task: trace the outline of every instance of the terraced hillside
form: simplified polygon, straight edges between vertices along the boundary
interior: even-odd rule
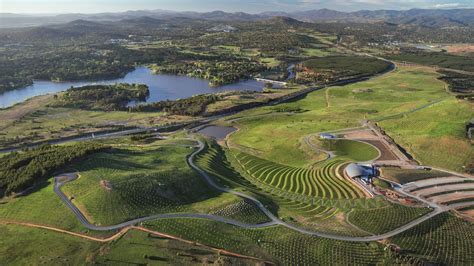
[[[268,189],[276,190],[281,193],[289,193],[319,198],[332,199],[355,199],[364,197],[364,193],[342,177],[342,172],[346,163],[340,160],[334,160],[314,169],[302,168],[287,166],[283,165],[259,158],[255,156],[240,152],[234,150],[233,154],[242,169],[251,177],[250,181],[260,187],[265,187]]]
[[[305,189],[298,193],[264,183],[248,174],[242,173],[242,169],[234,156],[236,151],[224,150],[218,145],[212,142],[207,142],[205,148],[197,157],[197,164],[213,177],[215,181],[223,186],[245,191],[260,199],[272,212],[282,219],[290,223],[313,230],[328,232],[341,235],[351,235],[358,236],[367,235],[367,233],[347,223],[344,218],[347,212],[354,208],[366,209],[379,208],[388,204],[380,198],[368,199],[364,198],[360,191],[338,177],[339,173],[333,173],[341,162],[336,161],[323,166],[318,170],[301,169],[279,165],[256,157],[251,157],[267,165],[266,171],[272,172],[272,166],[282,173],[286,168],[287,172],[300,173],[307,173],[306,179],[310,183],[302,182],[299,186],[312,185],[311,191],[321,188],[321,192],[325,192],[328,198],[317,197],[315,193],[302,194]],[[335,180],[328,180],[319,187],[319,183],[323,175],[331,179],[332,173]],[[288,177],[280,178],[291,178],[291,173]],[[351,197],[346,199],[342,197]]]

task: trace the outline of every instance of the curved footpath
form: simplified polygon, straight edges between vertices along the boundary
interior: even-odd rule
[[[135,219],[115,225],[107,226],[99,226],[91,224],[83,214],[67,197],[60,189],[62,185],[78,178],[77,174],[64,174],[55,177],[54,191],[85,227],[92,230],[105,231],[120,229],[138,224],[142,222],[153,220],[175,218],[188,218],[207,219],[232,225],[248,229],[263,228],[276,225],[280,225],[307,235],[321,237],[336,240],[362,242],[382,240],[396,235],[410,229],[419,224],[441,213],[454,209],[472,205],[474,202],[465,202],[444,207],[437,207],[431,212],[414,220],[409,223],[389,232],[383,234],[360,237],[346,236],[337,235],[313,231],[301,228],[283,221],[277,217],[270,211],[257,199],[244,193],[220,186],[203,170],[194,163],[194,157],[198,154],[205,148],[205,144],[200,140],[189,138],[185,140],[192,140],[198,142],[198,149],[191,154],[187,159],[188,164],[201,175],[210,186],[222,192],[230,193],[237,196],[250,200],[264,213],[272,220],[270,222],[258,224],[248,224],[224,217],[208,214],[177,213],[169,214],[161,214]]]

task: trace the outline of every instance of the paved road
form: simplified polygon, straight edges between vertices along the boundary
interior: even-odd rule
[[[143,222],[153,220],[173,218],[194,218],[207,219],[232,225],[248,229],[263,228],[276,225],[280,225],[307,235],[320,237],[337,240],[348,241],[362,242],[382,240],[394,236],[412,228],[417,225],[439,214],[453,209],[472,205],[474,202],[470,202],[455,204],[450,206],[442,207],[431,205],[436,208],[431,212],[414,220],[409,223],[389,232],[383,234],[361,237],[343,236],[308,230],[285,222],[278,218],[270,211],[256,198],[241,192],[220,186],[203,170],[194,163],[194,157],[198,154],[205,148],[205,144],[199,140],[189,138],[186,140],[193,140],[198,142],[198,149],[191,154],[187,159],[188,164],[201,175],[210,186],[220,191],[228,193],[250,200],[264,213],[272,220],[270,222],[259,224],[248,224],[219,216],[207,214],[177,213],[175,214],[161,214],[140,218],[114,225],[108,226],[99,226],[91,224],[78,208],[74,205],[60,189],[63,184],[73,181],[78,178],[76,174],[65,174],[55,177],[54,191],[74,214],[85,227],[92,230],[106,231],[119,229],[137,224]]]

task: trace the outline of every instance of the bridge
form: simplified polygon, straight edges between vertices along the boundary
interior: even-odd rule
[[[260,82],[271,83],[277,85],[283,86],[287,86],[288,83],[286,82],[278,81],[267,79],[259,78],[255,78],[256,81]]]

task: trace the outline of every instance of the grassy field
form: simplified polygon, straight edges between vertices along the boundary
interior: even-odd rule
[[[375,159],[380,155],[377,149],[371,146],[364,143],[350,140],[338,139],[340,140],[324,140],[319,142],[323,149],[330,151],[334,151],[336,155],[350,160],[357,161],[367,161]]]
[[[418,111],[398,118],[384,120],[378,123],[398,143],[404,147],[418,160],[424,164],[436,166],[452,170],[463,171],[467,165],[474,162],[474,147],[467,139],[465,133],[465,126],[472,118],[474,111],[474,105],[468,102],[450,98],[424,109]]]
[[[136,126],[147,126],[169,122],[168,118],[163,116],[159,113],[132,113],[117,111],[106,112],[100,111],[89,111],[71,108],[56,108],[47,106],[51,101],[51,96],[40,96],[32,99],[28,101],[0,111],[0,127],[1,131],[0,136],[0,148],[15,140],[34,141],[44,140],[54,138],[59,138],[91,132],[112,129],[117,125]],[[176,117],[175,122],[180,120]]]
[[[54,226],[64,229],[84,232],[86,231],[80,224],[72,213],[53,191],[53,181],[51,178],[48,185],[31,192],[30,194],[12,199],[0,205],[0,219],[5,219]]]
[[[196,265],[211,264],[215,263],[219,265],[252,265],[258,261],[230,257],[220,254],[208,248],[175,240],[168,239],[140,231],[132,230],[117,241],[109,243],[103,247],[101,254],[95,257],[95,262],[100,264],[127,265],[133,264],[138,265]]]
[[[145,232],[134,230],[129,231],[122,237],[114,241],[104,244],[78,237],[41,229],[25,227],[14,225],[0,225],[0,265],[38,265],[42,264],[53,265],[61,265],[110,264],[119,265],[132,264],[143,265],[147,264],[160,265],[197,265],[217,263],[245,265],[255,264],[257,260],[243,259],[222,255],[210,248],[152,235]]]
[[[51,265],[80,265],[91,262],[95,252],[100,245],[95,242],[82,239],[77,237],[35,228],[30,228],[13,225],[0,225],[0,233],[2,237],[0,239],[0,264],[5,265],[38,265],[42,264]]]
[[[344,128],[360,126],[361,121],[369,119],[375,120],[419,108],[440,99],[451,99],[445,91],[443,82],[437,80],[438,74],[429,68],[419,67],[400,67],[393,72],[364,82],[341,87],[335,87],[311,93],[302,99],[279,105],[286,108],[293,109],[298,108],[304,112],[268,115],[268,113],[274,112],[273,107],[268,107],[251,110],[236,115],[239,119],[230,120],[241,130],[231,136],[230,143],[253,150],[255,155],[279,163],[295,167],[302,167],[312,165],[314,153],[303,148],[304,144],[302,138],[311,133],[331,131]],[[452,131],[444,132],[450,134],[454,131],[458,132],[465,128],[459,123],[455,123]],[[463,117],[455,117],[454,120],[461,121]],[[459,152],[465,151],[456,147],[453,148]]]

